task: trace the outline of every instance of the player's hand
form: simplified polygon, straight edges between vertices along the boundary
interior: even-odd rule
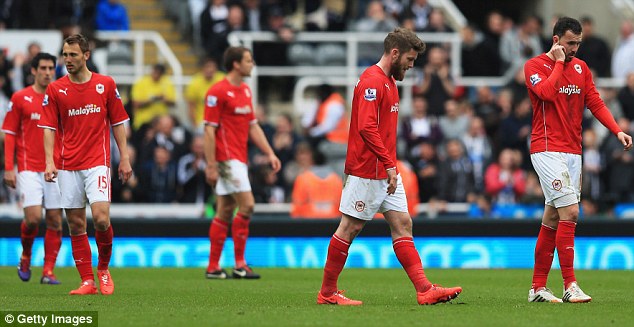
[[[58,171],[55,165],[47,163],[46,166],[44,177],[46,182],[54,182],[58,175]]]
[[[629,135],[623,132],[619,132],[617,135],[617,137],[624,147],[624,151],[629,151],[632,147],[633,146],[632,141],[632,137]]]
[[[397,184],[397,176],[396,169],[389,169],[388,171],[387,169],[388,179],[388,183],[387,194],[390,195],[394,194],[396,190]]]
[[[124,184],[129,180],[132,175],[132,169],[130,163],[128,159],[122,159],[119,165],[118,170],[118,174],[119,178],[122,182]]]
[[[554,43],[549,52],[555,59],[557,61],[565,61],[566,56],[564,47],[558,43]]]
[[[218,165],[216,164],[207,164],[205,171],[206,181],[210,186],[215,187],[216,183],[218,180],[219,176]]]
[[[267,156],[267,157],[270,163],[274,173],[276,173],[280,171],[281,167],[281,162],[277,156],[274,153]]]
[[[5,171],[4,176],[4,184],[11,188],[15,188],[16,186],[16,175],[13,169],[9,171]]]

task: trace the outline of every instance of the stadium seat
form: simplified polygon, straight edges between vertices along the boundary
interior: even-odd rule
[[[347,61],[346,57],[347,57],[345,46],[343,45],[331,43],[326,43],[317,46],[316,53],[316,64],[320,66],[345,66]]]
[[[315,65],[315,51],[314,47],[308,44],[304,43],[294,43],[288,47],[287,54],[289,61],[292,65],[301,66],[310,66]]]

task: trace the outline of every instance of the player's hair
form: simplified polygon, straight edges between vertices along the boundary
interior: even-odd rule
[[[553,36],[556,35],[562,37],[567,31],[571,31],[573,34],[578,35],[582,33],[582,27],[579,21],[573,18],[567,17],[560,17],[554,26],[553,31]]]
[[[384,52],[385,54],[389,53],[392,49],[396,48],[402,54],[411,50],[415,50],[416,52],[421,53],[425,51],[426,45],[415,33],[408,29],[398,27],[387,35],[384,41]]]
[[[57,58],[54,56],[48,53],[43,52],[39,52],[31,61],[31,67],[35,69],[37,69],[39,66],[41,60],[50,60],[53,62],[54,68],[56,65]]]
[[[68,45],[74,44],[78,44],[83,54],[84,53],[90,51],[89,44],[87,38],[80,34],[76,34],[66,38],[64,41],[65,44],[70,44]]]
[[[240,62],[243,58],[245,53],[251,51],[245,47],[230,47],[225,50],[223,57],[224,58],[223,65],[226,72],[230,72],[233,68],[233,62]]]

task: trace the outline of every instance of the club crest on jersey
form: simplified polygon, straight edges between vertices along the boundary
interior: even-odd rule
[[[96,92],[100,94],[103,94],[105,89],[104,85],[102,84],[97,84],[96,87]]]
[[[48,105],[49,101],[48,100],[48,96],[49,95],[45,94],[42,105],[44,106]]]
[[[364,92],[364,99],[367,101],[375,101],[376,99],[376,89],[371,88],[367,88]]]
[[[552,182],[552,186],[554,190],[559,191],[561,190],[562,186],[562,181],[557,179]]]
[[[7,113],[11,111],[13,106],[13,103],[10,101],[9,101],[7,109]]]
[[[207,106],[211,107],[215,107],[217,104],[217,98],[216,96],[208,95],[206,101]]]
[[[355,204],[355,209],[357,212],[361,212],[364,211],[365,207],[365,203],[362,201],[356,201]]]
[[[540,82],[541,80],[541,79],[537,73],[532,75],[529,77],[530,83],[531,81],[532,86],[534,86]]]
[[[575,70],[580,74],[582,73],[582,69],[580,65],[579,64],[575,64],[574,67]]]

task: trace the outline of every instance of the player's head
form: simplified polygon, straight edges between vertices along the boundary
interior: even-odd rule
[[[389,56],[391,62],[390,75],[394,77],[397,80],[403,80],[406,70],[413,67],[414,62],[419,54],[425,51],[426,45],[415,33],[407,29],[401,28],[397,28],[388,34],[384,41],[384,56]]]
[[[31,72],[35,77],[35,83],[40,87],[45,89],[48,85],[55,77],[56,57],[48,53],[40,52],[31,60]]]
[[[570,62],[576,54],[577,50],[578,50],[582,40],[582,27],[579,21],[573,18],[567,17],[561,17],[555,24],[553,30],[553,43],[562,45],[564,47],[564,51],[566,55],[565,61]]]
[[[62,53],[68,74],[75,74],[86,68],[86,62],[90,56],[90,52],[88,40],[82,34],[76,34],[65,38]]]
[[[252,54],[250,50],[244,47],[229,47],[224,53],[224,60],[223,65],[227,73],[236,72],[243,77],[247,77],[251,75],[251,72],[255,64]]]

